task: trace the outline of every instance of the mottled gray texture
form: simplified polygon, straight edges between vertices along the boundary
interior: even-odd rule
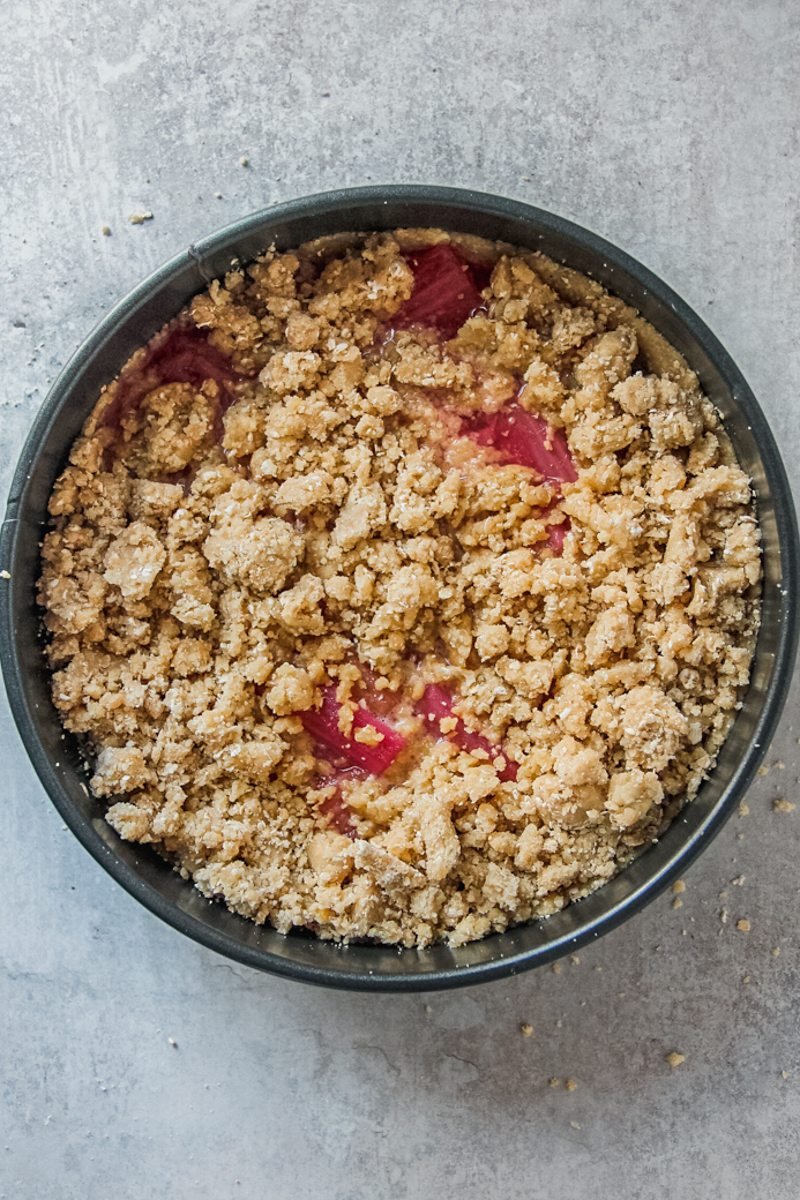
[[[570,965],[459,994],[386,999],[317,992],[232,966],[162,926],[116,886],[67,833],[38,785],[3,708],[4,793],[0,1005],[4,1086],[0,1130],[0,1195],[15,1200],[266,1197],[271,1200],[446,1197],[795,1200],[800,1190],[800,1068],[797,1029],[800,814],[773,813],[772,798],[797,795],[797,691],[768,761],[782,760],[751,790],[750,815],[736,818],[690,872],[679,912],[667,896]],[[800,9],[786,0],[739,0],[713,5],[681,0],[567,0],[563,3],[348,0],[145,3],[141,0],[7,0],[1,17],[3,216],[0,222],[2,473],[5,483],[33,414],[61,364],[108,306],[163,259],[227,221],[269,202],[338,185],[397,179],[470,185],[521,198],[573,217],[623,246],[664,277],[713,325],[755,387],[800,483],[798,420],[798,65]],[[548,1086],[550,1076],[575,1078],[575,1092]],[[144,208],[155,218],[134,228],[126,217]],[[687,1056],[674,1072],[663,1061],[673,1048]],[[743,915],[753,922],[749,935],[734,930]],[[521,1021],[533,1022],[535,1037],[520,1036]]]

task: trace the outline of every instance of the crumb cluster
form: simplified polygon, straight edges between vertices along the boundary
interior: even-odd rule
[[[52,494],[40,584],[54,699],[66,728],[84,739],[94,794],[107,803],[107,819],[123,838],[153,845],[206,895],[283,932],[303,926],[326,938],[424,945],[441,938],[458,945],[555,910],[598,887],[655,837],[699,786],[727,733],[748,675],[759,611],[760,551],[749,480],[736,462],[718,416],[685,363],[637,314],[588,280],[534,253],[429,229],[342,237],[263,257],[215,282],[130,362],[100,397]],[[421,271],[425,248],[443,247],[465,282],[445,303]]]

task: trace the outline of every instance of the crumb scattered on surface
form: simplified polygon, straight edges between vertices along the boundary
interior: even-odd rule
[[[771,949],[771,956],[774,958],[778,958],[781,954],[781,950],[780,946],[776,946]]]
[[[550,1087],[555,1089],[561,1087],[561,1082],[560,1078],[555,1077],[551,1077],[548,1082]]]
[[[765,764],[760,766],[757,770],[757,776],[761,777],[765,777],[769,775],[770,767]]]
[[[578,1084],[576,1080],[572,1078],[567,1078],[564,1085],[566,1090],[571,1092],[577,1090]]]
[[[90,785],[122,838],[154,846],[206,895],[285,933],[297,926],[334,939],[366,938],[394,944],[462,943],[554,911],[599,887],[661,833],[711,769],[747,682],[759,610],[760,549],[749,481],[734,458],[721,421],[686,364],[640,317],[594,284],[538,255],[470,240],[461,246],[487,266],[479,306],[451,338],[390,324],[414,291],[410,251],[449,240],[440,230],[346,238],[262,257],[215,282],[104,391],[53,491],[40,586],[55,700],[66,728],[86,742],[94,766]],[[512,402],[541,422],[550,448],[561,438],[578,478],[554,483],[470,436],[471,423],[505,411]],[[306,728],[333,689],[339,735],[373,751],[386,739],[379,726],[355,722],[369,702],[378,705],[405,748],[382,774],[342,769]],[[454,712],[433,728],[414,707],[429,686],[450,690]],[[174,337],[189,339],[194,358],[159,359]]]
[[[674,897],[670,906],[674,909],[678,909],[682,908],[683,904],[683,900],[679,897]]]
[[[787,814],[795,811],[796,804],[784,798],[775,798],[772,803],[772,807],[775,812]]]
[[[685,893],[686,887],[684,880],[678,880],[673,883],[671,891],[676,895],[680,895]]]
[[[155,218],[153,212],[149,211],[142,211],[130,215],[128,219],[131,224],[136,225],[140,225]]]
[[[534,1035],[534,1028],[531,1024],[526,1022],[520,1025],[520,1032],[522,1036],[528,1038]]]
[[[177,1050],[178,1046],[177,1040],[170,1036],[167,1040],[169,1045]]]
[[[748,804],[744,801],[739,803],[738,812],[740,817],[745,817],[750,815],[750,809]]]
[[[745,918],[741,918],[736,921],[736,928],[739,932],[748,933],[751,931],[751,924],[749,919]]]
[[[2,569],[0,572],[0,578],[6,580],[11,580],[11,574],[6,569]]]
[[[550,968],[552,973],[556,974],[560,974],[562,971],[562,964],[559,962],[554,962]]]
[[[665,1055],[665,1060],[670,1067],[670,1068],[675,1069],[683,1064],[686,1060],[686,1055],[676,1051],[672,1051]]]
[[[245,168],[249,167],[250,161],[247,156],[242,156],[239,161],[241,166]]]
[[[103,224],[100,231],[102,236],[106,237],[110,237],[112,233],[111,227],[107,224]]]

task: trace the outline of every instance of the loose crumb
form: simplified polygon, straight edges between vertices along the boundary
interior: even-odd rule
[[[686,888],[685,882],[682,880],[678,880],[673,883],[671,891],[675,894],[680,895],[685,892]]]
[[[770,768],[766,765],[763,765],[758,768],[756,773],[758,777],[765,777],[769,775]]]
[[[565,1082],[565,1089],[570,1092],[577,1090],[578,1085],[577,1081],[573,1078],[568,1078]]]
[[[741,932],[746,933],[751,932],[751,924],[748,918],[741,918],[736,921],[736,929]]]
[[[239,161],[240,165],[244,168],[250,167],[250,159],[246,156],[242,156]]]
[[[0,578],[4,580],[11,580],[11,575],[5,568],[0,571]]]
[[[772,803],[772,807],[775,812],[783,813],[787,814],[795,811],[796,804],[784,798],[775,798]]]
[[[672,1051],[665,1055],[665,1060],[672,1069],[675,1069],[683,1064],[686,1060],[686,1056],[678,1051]]]
[[[776,946],[771,949],[771,956],[774,958],[778,958],[781,954],[781,950],[780,946]]]
[[[674,909],[679,909],[683,907],[683,901],[680,897],[676,897],[672,900],[671,907]]]
[[[176,1049],[178,1048],[178,1044],[176,1040],[172,1037],[168,1037],[167,1041],[170,1046]]]
[[[522,1036],[528,1038],[534,1035],[534,1027],[528,1022],[520,1024],[520,1032]]]
[[[113,234],[110,226],[106,224],[103,224],[100,231],[102,236],[109,237]]]
[[[787,1081],[790,1077],[790,1073],[784,1069],[780,1073],[782,1080]]]
[[[578,954],[570,954],[570,962],[574,965],[579,965],[581,960]]]
[[[745,817],[750,815],[750,809],[748,804],[743,800],[739,805],[738,812],[741,817]]]
[[[549,1086],[552,1088],[559,1088],[561,1085],[561,1080],[556,1077],[551,1077],[549,1080]]]
[[[556,974],[560,974],[562,971],[562,964],[559,962],[554,962],[550,968],[552,973]]]
[[[130,215],[128,219],[131,224],[136,225],[140,225],[155,218],[153,212],[149,211],[135,213]]]

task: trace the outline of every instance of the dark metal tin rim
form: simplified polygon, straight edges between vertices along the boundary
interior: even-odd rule
[[[449,988],[493,980],[544,964],[601,936],[641,909],[681,873],[721,828],[750,783],[775,730],[790,685],[798,638],[798,618],[795,601],[800,581],[798,534],[791,493],[777,446],[760,407],[736,365],[704,322],[661,280],[626,253],[570,221],[523,203],[473,191],[420,185],[387,185],[327,192],[264,209],[209,236],[160,267],[110,311],[67,363],[35,418],[14,474],[0,540],[0,565],[13,576],[0,584],[0,655],[12,712],[32,765],[62,818],[90,854],[136,899],[175,929],[228,958],[293,980],[353,990],[408,992]],[[749,738],[718,798],[685,838],[673,834],[675,844],[637,884],[603,906],[603,898],[615,881],[564,911],[573,915],[572,928],[556,934],[556,917],[534,924],[556,935],[519,949],[520,928],[484,939],[484,960],[460,963],[458,950],[450,954],[453,966],[425,965],[431,951],[397,950],[392,967],[385,948],[317,946],[325,961],[318,964],[266,949],[214,928],[166,896],[114,850],[68,794],[59,763],[44,745],[39,726],[46,718],[31,705],[25,682],[31,666],[23,661],[17,643],[22,621],[35,621],[30,592],[21,596],[13,569],[20,558],[32,482],[41,466],[41,452],[90,363],[101,355],[110,337],[190,267],[198,274],[197,289],[221,270],[220,262],[243,245],[262,246],[285,225],[310,220],[319,231],[344,232],[354,209],[371,213],[373,229],[403,225],[405,212],[421,214],[425,222],[480,232],[484,224],[525,226],[524,244],[553,253],[552,245],[569,248],[552,256],[595,277],[642,311],[651,302],[695,343],[729,391],[730,399],[756,443],[774,507],[778,580],[774,619],[756,653],[767,660],[768,677]],[[360,956],[354,969],[340,966],[354,955]],[[376,971],[369,963],[380,954],[383,966]],[[633,866],[616,878],[624,880]]]

